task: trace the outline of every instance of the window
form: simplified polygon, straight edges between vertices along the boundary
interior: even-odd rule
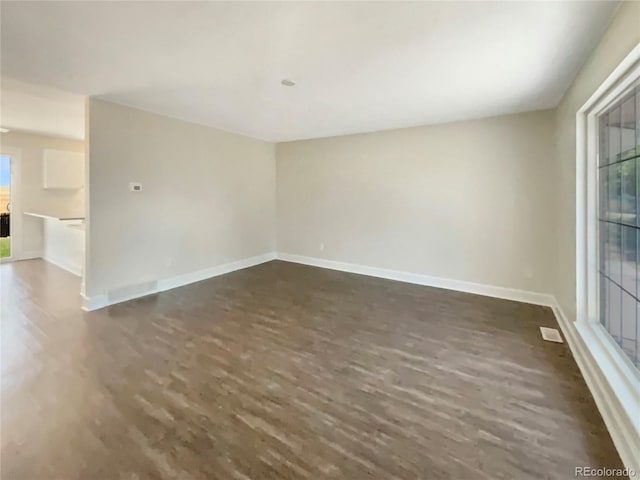
[[[600,310],[598,319],[635,366],[640,368],[640,280],[639,276],[640,266],[640,222],[638,198],[640,191],[640,86],[635,85],[601,114],[598,119],[598,168],[599,186],[598,191],[599,273],[598,277]]]
[[[565,327],[567,339],[625,465],[637,465],[638,440],[640,436],[640,346],[638,342],[640,331],[640,201],[640,43],[618,65],[576,113],[576,318],[573,324]]]
[[[0,155],[0,259],[9,259],[11,255],[10,218],[11,194],[11,158],[6,155]]]

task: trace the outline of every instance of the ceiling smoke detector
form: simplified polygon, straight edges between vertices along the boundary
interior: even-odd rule
[[[296,82],[292,80],[288,79],[283,79],[281,82],[282,85],[289,87],[295,86],[296,84]]]

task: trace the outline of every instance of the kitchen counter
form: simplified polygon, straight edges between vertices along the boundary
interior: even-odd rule
[[[24,212],[26,216],[42,218],[44,238],[43,259],[78,276],[82,275],[85,258],[85,232],[84,215],[71,212],[47,212],[38,211],[34,212]]]
[[[63,221],[73,221],[84,220],[85,218],[84,214],[80,214],[76,212],[70,213],[65,211],[64,214],[56,213],[28,212],[24,212],[25,215],[48,219]]]

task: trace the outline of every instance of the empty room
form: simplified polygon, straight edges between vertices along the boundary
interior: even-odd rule
[[[632,478],[640,475],[640,1],[382,1],[378,2],[0,1],[0,475],[3,480],[299,479],[412,480]]]

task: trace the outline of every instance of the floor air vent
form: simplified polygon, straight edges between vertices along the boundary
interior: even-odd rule
[[[546,341],[556,342],[559,343],[563,343],[562,337],[557,329],[545,327],[540,327],[542,338]]]

